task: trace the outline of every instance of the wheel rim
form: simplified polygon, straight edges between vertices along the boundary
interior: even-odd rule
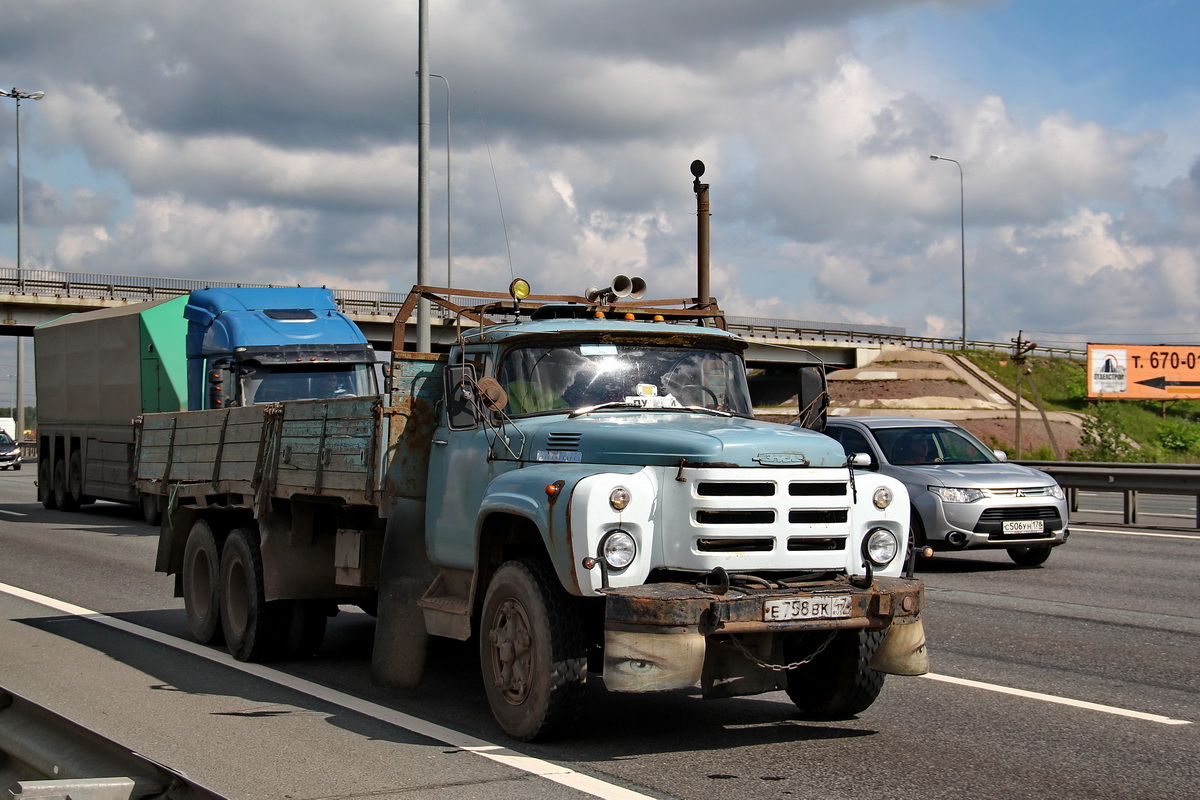
[[[530,694],[533,663],[533,653],[531,627],[524,607],[514,599],[508,598],[496,610],[488,637],[491,646],[490,655],[495,684],[501,696],[511,705],[521,705]]]

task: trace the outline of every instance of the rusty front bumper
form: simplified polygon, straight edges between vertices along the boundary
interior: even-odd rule
[[[666,629],[688,629],[702,634],[824,630],[845,628],[884,629],[897,617],[916,616],[923,607],[923,582],[912,579],[876,577],[866,588],[853,585],[848,578],[821,583],[805,584],[802,588],[778,589],[732,586],[723,594],[716,594],[713,587],[682,583],[661,583],[606,589],[606,625],[624,626],[629,625]],[[769,601],[810,599],[830,596],[849,597],[849,615],[839,618],[807,618],[770,621],[766,617],[765,610]]]

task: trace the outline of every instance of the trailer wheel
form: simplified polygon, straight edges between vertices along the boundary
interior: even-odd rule
[[[53,461],[48,457],[39,459],[37,471],[38,491],[42,505],[48,510],[54,510],[58,508],[53,486]]]
[[[144,521],[151,526],[158,526],[162,523],[163,512],[161,507],[159,498],[157,496],[148,494],[139,494],[139,506]]]
[[[183,555],[182,576],[184,604],[189,627],[195,639],[202,644],[219,644],[224,640],[220,619],[220,546],[208,522],[202,519],[193,524],[187,538]]]
[[[222,548],[220,574],[220,617],[227,648],[236,659],[243,661],[266,661],[278,657],[280,640],[279,630],[275,618],[279,607],[265,600],[261,553],[259,546],[259,534],[255,528],[237,528],[230,532]]]
[[[1015,563],[1022,566],[1037,566],[1046,562],[1050,556],[1051,552],[1051,548],[1047,547],[1008,547],[1007,552],[1011,560]]]
[[[483,607],[480,631],[480,658],[486,694],[494,716],[506,733],[519,740],[529,741],[556,733],[573,723],[582,708],[586,676],[586,649],[582,635],[583,624],[570,599],[549,569],[535,561],[521,560],[502,564],[488,587]]]
[[[82,505],[94,502],[94,498],[87,496],[84,492],[84,482],[81,452],[77,450],[72,453],[68,462],[67,473],[67,489],[74,503],[76,508]]]
[[[869,662],[882,641],[885,631],[870,632],[854,630],[837,632],[825,648],[808,663],[787,672],[787,693],[805,718],[830,720],[849,718],[865,710],[875,701],[883,686],[884,674],[870,668]],[[818,633],[794,637],[785,650],[788,661],[801,660],[812,654],[829,634]]]
[[[57,508],[64,511],[72,512],[78,510],[79,506],[69,489],[68,480],[67,465],[64,460],[59,459],[55,461],[53,477],[53,487],[54,501]]]

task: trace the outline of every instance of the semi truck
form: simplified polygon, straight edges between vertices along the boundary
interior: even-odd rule
[[[818,431],[755,420],[740,339],[726,330],[720,308],[694,299],[644,301],[645,281],[623,278],[578,296],[536,296],[518,279],[506,293],[414,287],[394,322],[390,394],[377,398],[305,400],[199,411],[145,414],[138,421],[137,491],[167,498],[155,570],[173,576],[193,636],[249,661],[312,656],[320,650],[328,617],[355,606],[376,616],[371,672],[376,682],[412,688],[421,683],[429,637],[476,641],[487,700],[500,729],[521,741],[567,732],[580,713],[588,680],[600,680],[609,692],[650,692],[698,686],[709,699],[782,690],[810,718],[839,718],[861,713],[876,700],[885,674],[916,675],[928,670],[922,622],[923,585],[912,576],[906,490]],[[405,325],[421,299],[442,307],[456,323],[454,343],[445,354],[406,351]],[[799,402],[819,429],[822,407],[807,374]]]
[[[40,326],[34,330],[38,412],[38,493],[44,507],[72,511],[97,499],[140,504],[144,517],[156,525],[161,511],[161,497],[137,493],[133,478],[135,440],[134,419],[145,413],[239,406],[287,398],[377,394],[374,352],[354,322],[337,310],[332,291],[325,288],[208,288],[170,299],[68,315]]]

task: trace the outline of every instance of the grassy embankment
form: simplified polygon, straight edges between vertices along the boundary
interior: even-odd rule
[[[1100,461],[1130,461],[1160,463],[1200,463],[1200,401],[1183,400],[1166,402],[1121,400],[1097,401],[1087,399],[1086,362],[1074,359],[1029,356],[1025,365],[1029,371],[1022,379],[1022,395],[1032,401],[1031,380],[1047,410],[1076,412],[1090,415],[1090,420],[1085,421],[1080,449],[1070,455],[1071,460]],[[1012,391],[1016,384],[1016,367],[1010,354],[987,351],[968,351],[965,356]],[[1022,454],[1022,458],[1048,460],[1054,458],[1047,446]]]

